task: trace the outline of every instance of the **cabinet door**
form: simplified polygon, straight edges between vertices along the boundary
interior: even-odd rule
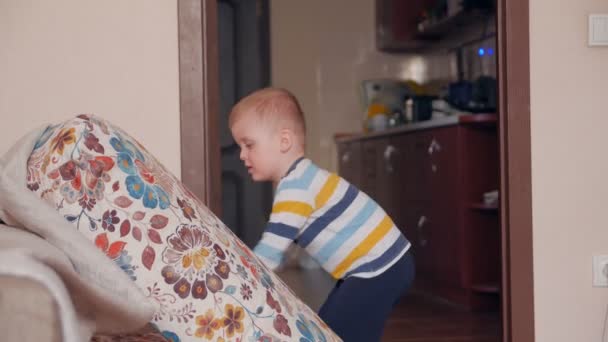
[[[389,170],[391,182],[385,192],[390,193],[394,212],[393,219],[398,227],[409,237],[410,231],[413,227],[411,223],[413,219],[407,215],[412,207],[419,207],[417,197],[415,169],[418,161],[413,154],[413,140],[411,134],[404,134],[391,137],[390,144],[386,147],[384,155],[386,166]]]
[[[413,132],[397,138],[395,144],[400,146],[399,167],[404,177],[399,189],[401,209],[403,213],[403,230],[413,244],[413,250],[421,276],[438,283],[456,285],[460,284],[460,269],[461,261],[459,251],[460,240],[458,209],[460,204],[458,200],[459,186],[457,127],[449,127]]]
[[[429,239],[432,246],[434,261],[434,278],[444,284],[461,285],[462,263],[460,247],[464,244],[459,214],[462,203],[460,199],[460,186],[462,182],[460,178],[458,154],[458,126],[440,128],[429,131],[426,164],[429,176],[428,184],[429,188],[429,199],[428,204],[430,235]]]
[[[401,153],[399,149],[387,136],[383,138],[363,141],[363,173],[364,177],[362,190],[375,200],[387,213],[397,225],[400,220],[401,207],[400,198],[400,193],[398,189],[401,177],[398,159]]]
[[[404,156],[403,162],[407,164],[404,166],[406,181],[406,185],[403,190],[404,194],[404,199],[409,202],[414,202],[416,203],[429,201],[431,197],[430,182],[431,176],[430,172],[429,155],[428,150],[431,139],[428,131],[417,131],[407,136],[409,148],[408,154]]]
[[[423,42],[415,39],[418,31],[417,26],[423,15],[424,10],[429,8],[434,5],[435,0],[412,0],[408,1],[402,0],[376,0],[376,45],[378,49],[385,51],[401,51],[414,50],[423,46]]]
[[[435,205],[455,207],[458,200],[458,189],[460,182],[458,151],[458,126],[442,128],[432,130],[424,137],[426,146],[426,155],[424,168],[425,172],[428,176],[428,184],[429,198]]]
[[[349,142],[338,143],[337,147],[338,149],[338,164],[340,177],[342,177],[357,187],[361,187],[361,173],[362,169],[361,150],[361,141],[353,141]]]
[[[383,163],[383,152],[388,144],[388,140],[385,138],[381,138],[377,139],[373,139],[362,141],[362,190],[375,200],[383,207],[385,207],[387,203],[383,190],[386,186],[386,172]]]
[[[360,189],[376,200],[377,188],[379,180],[377,164],[378,164],[379,152],[380,146],[382,142],[376,139],[374,140],[366,140],[362,141],[361,150],[361,182]]]
[[[403,223],[401,228],[405,236],[412,243],[411,250],[415,258],[417,276],[429,280],[434,278],[435,270],[434,244],[431,243],[432,237],[432,231],[431,227],[432,223],[429,219],[428,210],[420,206],[411,205],[407,207],[403,213]]]

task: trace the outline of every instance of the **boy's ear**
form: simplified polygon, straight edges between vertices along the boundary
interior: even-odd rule
[[[280,150],[281,152],[285,152],[289,151],[292,147],[294,143],[294,138],[293,133],[291,130],[287,129],[282,129],[280,132]]]

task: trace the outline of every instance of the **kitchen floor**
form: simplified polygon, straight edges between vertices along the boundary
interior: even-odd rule
[[[409,293],[397,306],[386,325],[383,342],[474,342],[497,342],[501,341],[500,317],[498,312],[484,313],[472,313],[438,300],[416,293]],[[284,270],[278,274],[306,304],[316,310],[320,307],[335,283],[330,276],[321,269],[313,269],[309,270],[294,266]]]

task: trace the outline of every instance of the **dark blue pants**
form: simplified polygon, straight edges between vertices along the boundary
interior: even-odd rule
[[[372,342],[381,340],[385,324],[394,306],[411,286],[414,278],[415,270],[413,257],[409,250],[400,260],[383,273],[373,278],[365,278],[349,277],[338,281],[320,310],[318,315],[346,342]]]

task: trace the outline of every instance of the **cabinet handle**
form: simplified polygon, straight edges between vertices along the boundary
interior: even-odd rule
[[[377,33],[379,38],[385,38],[383,37],[387,36],[388,29],[383,25],[382,25],[378,27]]]
[[[394,172],[394,167],[391,161],[393,155],[398,152],[397,148],[391,145],[388,145],[385,149],[384,153],[385,165],[386,170],[389,174]]]
[[[422,215],[419,219],[417,225],[418,229],[421,229],[423,227],[427,220],[426,216]]]
[[[435,138],[433,138],[428,148],[428,152],[430,156],[431,155],[435,152],[437,152],[441,151],[441,146]]]
[[[422,215],[419,219],[417,224],[418,236],[418,242],[421,247],[426,247],[428,244],[428,240],[425,236],[423,229],[425,225],[428,220],[426,216]]]
[[[343,163],[347,163],[349,162],[351,157],[351,153],[349,152],[345,152],[344,154],[343,152],[341,159]]]

